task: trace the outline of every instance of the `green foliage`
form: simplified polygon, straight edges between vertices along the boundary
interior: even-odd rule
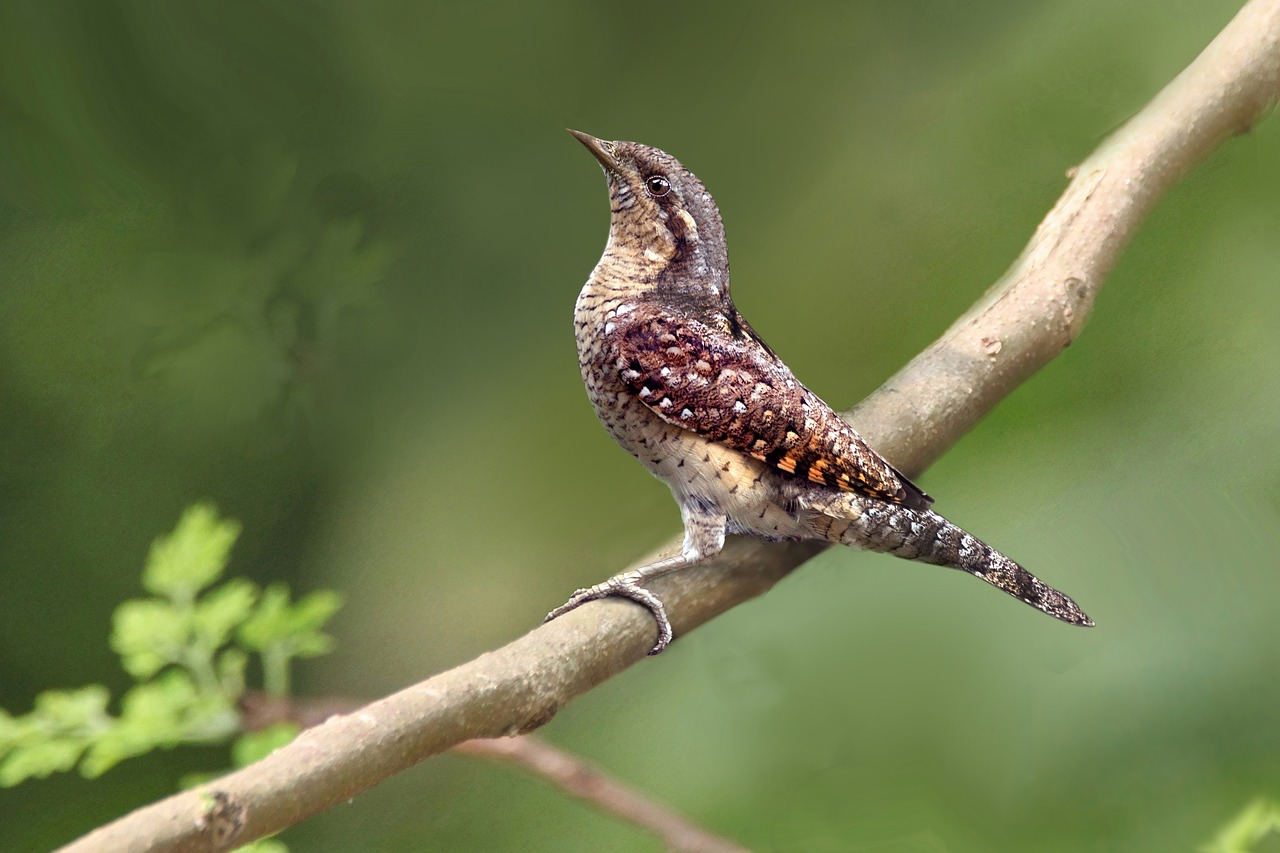
[[[171,535],[158,537],[153,543],[142,578],[144,588],[156,595],[188,603],[203,589],[218,579],[224,571],[230,551],[241,531],[238,523],[219,519],[213,506],[201,504],[188,509]]]
[[[289,694],[288,666],[290,659],[314,657],[331,651],[333,639],[319,630],[341,606],[341,597],[333,591],[323,590],[312,593],[291,605],[287,588],[284,584],[272,584],[262,594],[253,613],[240,624],[237,637],[245,647],[261,654],[263,666],[264,687],[270,695],[281,696]]]
[[[0,754],[4,759],[0,766],[0,784],[10,786],[30,777],[42,777],[72,768],[99,734],[110,727],[111,720],[106,711],[109,695],[106,689],[98,684],[72,691],[47,691],[37,696],[32,712],[22,717],[14,717],[0,709]]]
[[[30,713],[15,717],[0,709],[0,785],[8,786],[77,767],[86,777],[97,777],[127,758],[181,744],[233,742],[232,755],[237,767],[252,762],[294,737],[297,726],[282,725],[243,735],[237,702],[246,689],[246,670],[252,653],[260,654],[266,687],[275,695],[286,695],[291,661],[328,652],[333,640],[320,630],[341,605],[341,598],[332,591],[315,592],[292,604],[286,586],[275,583],[262,592],[253,582],[237,578],[218,584],[241,528],[236,522],[220,518],[212,506],[201,504],[188,508],[172,533],[156,538],[142,576],[143,587],[154,597],[123,602],[115,611],[111,643],[127,672],[139,681],[121,698],[119,715],[110,714],[108,689],[96,684],[76,690],[48,691],[38,696]],[[282,849],[263,845],[259,851]]]
[[[1256,853],[1259,842],[1274,842],[1280,839],[1280,803],[1260,798],[1251,803],[1220,830],[1210,842],[1200,848],[1201,853]]]

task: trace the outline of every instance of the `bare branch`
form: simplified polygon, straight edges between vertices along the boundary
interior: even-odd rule
[[[609,776],[597,768],[531,734],[511,738],[468,740],[452,748],[453,753],[511,764],[541,779],[598,810],[644,829],[661,839],[669,850],[679,853],[746,853],[745,849],[726,839],[714,835],[687,820],[669,807]],[[291,722],[305,729],[320,724],[333,715],[354,712],[368,703],[344,697],[292,698],[270,696],[264,693],[250,693],[241,700],[242,726],[246,731],[257,731],[277,723]]]
[[[1178,180],[1235,134],[1246,132],[1270,111],[1280,96],[1280,0],[1252,0],[1187,69],[1075,170],[1071,184],[1009,272],[950,329],[850,414],[867,440],[909,475],[918,474],[1018,385],[1078,337],[1107,274],[1150,210]],[[642,659],[655,640],[655,625],[647,611],[627,601],[593,602],[494,651],[345,716],[334,717],[258,763],[202,787],[143,808],[72,843],[64,851],[220,851],[279,830],[351,797],[428,757],[470,739],[512,736],[545,724],[568,701]],[[678,636],[765,590],[821,549],[813,544],[772,545],[736,538],[714,563],[675,573],[652,584],[666,603]]]
[[[658,836],[669,850],[679,853],[746,853],[745,849],[730,841],[710,834],[677,814],[670,808],[613,779],[594,767],[532,735],[525,735],[514,738],[469,740],[453,748],[453,752],[498,760],[516,765],[594,807],[647,830]]]

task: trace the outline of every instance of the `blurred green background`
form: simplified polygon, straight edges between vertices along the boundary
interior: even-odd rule
[[[1237,11],[1235,0],[1081,0],[811,4],[392,3],[3,3],[0,20],[0,705],[19,714],[42,688],[129,684],[107,644],[112,607],[135,594],[148,543],[203,497],[246,526],[230,572],[345,592],[336,653],[303,668],[300,691],[375,697],[519,636],[577,586],[600,579],[679,529],[670,495],[612,444],[592,416],[577,375],[569,312],[607,234],[607,201],[599,169],[563,127],[666,147],[705,179],[725,214],[740,308],[808,385],[840,407],[869,392],[939,333],[1005,269],[1065,185],[1064,173],[1182,69]],[[1256,795],[1280,794],[1280,446],[1280,121],[1273,119],[1212,157],[1158,208],[1106,284],[1087,332],[920,479],[944,512],[1079,599],[1100,627],[1070,631],[960,574],[845,550],[828,552],[781,585],[572,704],[543,734],[753,849],[785,851],[1164,851],[1194,848]],[[507,769],[445,755],[284,834],[294,851],[656,850],[655,842]],[[0,791],[0,850],[44,850],[173,790],[181,773],[226,766],[225,750],[191,749],[133,760],[93,783],[71,775]]]

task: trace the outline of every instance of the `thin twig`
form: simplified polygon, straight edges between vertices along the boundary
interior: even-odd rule
[[[910,477],[946,450],[1003,397],[1077,338],[1106,276],[1155,203],[1189,171],[1234,135],[1248,131],[1271,110],[1280,94],[1280,0],[1251,0],[1194,62],[1080,166],[1061,200],[1043,221],[1019,260],[994,288],[942,336],[850,414],[866,438]],[[257,763],[201,787],[144,807],[69,844],[63,851],[222,851],[280,830],[355,795],[422,760],[470,739],[515,735],[542,726],[571,699],[645,658],[657,635],[649,612],[626,601],[592,602],[492,652],[349,714],[328,720]],[[811,544],[771,545],[738,537],[713,563],[675,573],[655,582],[679,636],[740,603],[760,594],[821,549]]]
[[[452,748],[454,753],[513,765],[541,779],[598,810],[650,832],[676,853],[747,853],[746,849],[697,826],[668,806],[617,780],[577,757],[528,733],[514,738],[468,740]],[[344,697],[294,698],[270,696],[264,693],[250,693],[241,699],[242,725],[246,731],[257,731],[280,722],[291,722],[305,729],[321,724],[333,715],[351,713],[367,703]]]
[[[711,834],[687,820],[669,807],[617,781],[596,768],[532,735],[524,735],[513,738],[469,740],[453,748],[452,752],[503,761],[521,768],[594,807],[649,831],[659,837],[670,851],[678,853],[747,853],[746,849],[728,840]]]

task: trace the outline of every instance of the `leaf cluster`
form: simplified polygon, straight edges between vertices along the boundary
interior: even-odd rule
[[[291,603],[287,586],[276,583],[264,589],[241,577],[220,582],[241,526],[220,516],[211,505],[197,504],[186,511],[173,531],[154,540],[141,580],[150,597],[123,602],[114,612],[111,645],[136,683],[121,698],[117,714],[110,713],[110,692],[100,684],[73,690],[51,690],[38,695],[29,714],[12,715],[0,708],[0,785],[8,786],[77,767],[85,777],[97,777],[121,761],[159,748],[236,741],[232,757],[246,763],[292,737],[296,730],[241,734],[241,717],[237,703],[246,690],[246,676],[252,657],[259,657],[265,691],[278,696],[287,695],[291,661],[327,653],[333,640],[320,629],[342,604],[336,592],[320,590]]]

